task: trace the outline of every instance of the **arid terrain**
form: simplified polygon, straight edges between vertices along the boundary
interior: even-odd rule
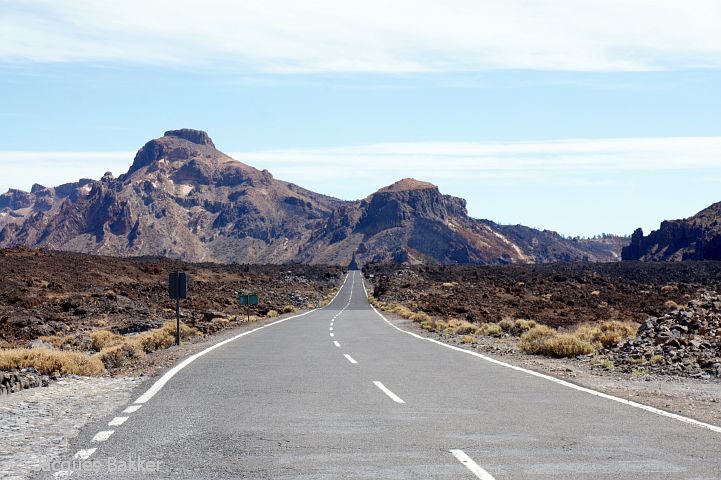
[[[634,262],[600,263],[564,263],[545,265],[485,266],[425,266],[401,267],[394,265],[369,265],[365,270],[366,275],[373,275],[374,297],[389,303],[399,303],[432,315],[458,318],[474,322],[497,322],[505,318],[531,319],[553,327],[572,327],[584,322],[611,320],[642,322],[648,316],[658,316],[671,310],[675,305],[689,301],[700,289],[717,290],[721,287],[721,262],[649,263]]]
[[[314,307],[335,292],[344,271],[339,267],[292,265],[277,266],[191,264],[160,258],[122,258],[102,257],[66,252],[52,252],[17,248],[0,250],[0,345],[6,352],[13,348],[58,352],[77,352],[84,355],[100,356],[106,371],[124,372],[133,365],[142,364],[143,353],[128,348],[123,340],[146,337],[145,350],[150,353],[167,345],[173,329],[163,328],[164,323],[175,319],[175,302],[169,298],[167,286],[169,271],[186,271],[189,276],[189,298],[181,301],[182,321],[189,329],[183,332],[187,340],[247,322],[246,308],[239,305],[237,298],[239,294],[259,294],[260,304],[251,308],[251,322]],[[114,348],[121,348],[117,355],[105,357]]]
[[[416,321],[422,329],[444,336],[451,341],[496,346],[499,351],[523,352],[548,356],[584,358],[595,366],[638,374],[657,373],[706,378],[721,376],[721,356],[718,342],[721,334],[721,302],[716,294],[721,288],[721,262],[648,263],[640,262],[622,262],[609,264],[576,263],[571,264],[497,266],[432,266],[402,267],[391,265],[369,266],[364,274],[372,285],[374,300],[379,307]]]

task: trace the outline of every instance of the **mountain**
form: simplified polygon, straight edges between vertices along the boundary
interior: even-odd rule
[[[360,265],[374,260],[409,263],[518,263],[580,260],[609,261],[618,259],[617,250],[612,244],[567,239],[553,232],[469,218],[464,199],[441,194],[435,185],[407,178],[381,189],[362,200],[346,201],[318,194],[273,177],[268,171],[261,171],[237,161],[217,150],[207,133],[198,130],[184,129],[165,132],[163,137],[147,142],[137,153],[128,172],[115,179],[109,172],[97,181],[86,179],[52,188],[34,185],[29,193],[13,189],[0,196],[0,247],[21,245],[120,256],[157,255],[192,261],[255,263],[350,263],[354,255]]]
[[[630,244],[622,249],[622,260],[661,261],[707,260],[721,260],[721,202],[714,204],[689,218],[662,222],[659,229],[651,232],[648,236],[644,236],[642,229],[638,229],[633,233]]]
[[[165,132],[165,136],[147,143],[138,151],[128,172],[115,179],[108,173],[99,181],[82,181],[55,188],[33,187],[31,193],[12,191],[0,196],[0,245],[24,245],[111,255],[159,255],[194,261],[244,262],[253,261],[280,263],[293,261],[308,241],[312,232],[322,227],[332,211],[344,202],[274,179],[272,175],[236,161],[219,151],[205,132],[184,129]]]

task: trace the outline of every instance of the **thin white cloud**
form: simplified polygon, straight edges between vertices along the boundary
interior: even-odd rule
[[[664,138],[570,140],[538,142],[484,143],[397,143],[337,148],[279,150],[256,152],[237,152],[231,156],[249,164],[269,169],[279,176],[311,182],[320,177],[324,178],[337,175],[341,178],[348,174],[348,165],[363,165],[361,171],[400,177],[412,174],[425,179],[443,178],[476,179],[490,178],[505,179],[559,178],[559,176],[588,176],[591,182],[597,173],[611,174],[630,170],[652,172],[664,170],[693,170],[708,169],[717,171],[721,169],[721,137],[672,137]]]
[[[465,142],[391,143],[331,148],[307,148],[228,153],[235,159],[260,169],[268,169],[277,178],[287,180],[325,193],[325,187],[347,182],[349,176],[364,181],[358,184],[359,192],[367,193],[387,182],[410,176],[437,182],[456,181],[460,183],[482,181],[500,183],[540,183],[563,186],[568,185],[606,186],[619,184],[619,175],[629,172],[699,172],[698,179],[721,176],[721,137],[670,137],[654,138],[567,140],[536,142],[479,143]],[[134,152],[67,152],[0,151],[0,166],[4,173],[0,188],[27,188],[35,182],[50,186],[77,180],[82,177],[99,178],[108,169],[118,175],[128,170],[134,156]]]
[[[4,192],[11,188],[24,190],[28,191],[33,184],[37,183],[48,187],[76,181],[81,178],[99,179],[105,172],[110,171],[116,176],[127,171],[134,157],[134,152],[69,152],[0,151],[0,171],[4,172],[0,179],[0,193]]]
[[[231,0],[106,0],[40,0],[33,2],[4,0],[0,17],[0,59],[7,61],[70,62],[116,62],[175,65],[197,68],[227,68],[236,70],[286,73],[475,71],[485,69],[527,69],[581,71],[634,71],[721,66],[721,4],[716,0],[539,0],[531,2],[520,0],[362,0],[319,0],[300,2],[289,0],[237,1]]]

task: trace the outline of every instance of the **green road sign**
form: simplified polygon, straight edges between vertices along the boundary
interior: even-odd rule
[[[241,305],[256,305],[260,302],[257,295],[240,295],[239,297],[239,301]]]

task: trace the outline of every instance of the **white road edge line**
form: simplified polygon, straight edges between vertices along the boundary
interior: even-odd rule
[[[493,476],[491,475],[477,464],[467,455],[461,450],[457,449],[454,450],[450,450],[450,453],[472,472],[476,477],[482,480],[495,480]]]
[[[346,283],[349,275],[349,273],[347,273],[343,283],[336,294],[330,302],[325,306],[322,308],[326,308],[333,303],[339,294],[342,290]],[[311,312],[306,312],[309,313]]]
[[[124,413],[133,413],[139,410],[142,406],[143,405],[131,405],[129,406],[121,412]]]
[[[129,417],[116,417],[108,423],[108,426],[119,426],[126,422],[127,421]]]
[[[114,432],[114,430],[111,430],[107,431],[101,431],[96,434],[92,439],[91,441],[94,442],[102,442],[107,441]]]
[[[348,354],[344,354],[345,357],[349,362],[353,364],[357,364],[358,362],[349,355]]]
[[[240,334],[211,346],[187,358],[167,372],[159,379],[143,394],[133,403],[142,404],[147,402],[163,388],[168,381],[184,368],[202,356],[210,352],[235,340],[263,329],[289,320],[307,315],[314,312],[319,309],[313,309],[305,313],[285,318],[254,329]]]
[[[94,448],[89,448],[91,449],[79,450],[74,456],[75,459],[86,460],[98,449]]]
[[[379,381],[373,381],[374,385],[376,386],[389,397],[395,402],[401,404],[405,404],[405,401],[391,391],[386,387]]]
[[[636,402],[600,392],[584,387],[544,374],[513,365],[491,358],[479,353],[457,347],[401,329],[385,318],[372,304],[371,308],[389,325],[397,330],[422,340],[431,342],[439,345],[459,352],[477,357],[493,364],[508,368],[550,381],[557,384],[579,391],[602,398],[610,400],[655,414],[693,425],[719,433],[721,433],[721,427],[709,424],[690,418]]]

